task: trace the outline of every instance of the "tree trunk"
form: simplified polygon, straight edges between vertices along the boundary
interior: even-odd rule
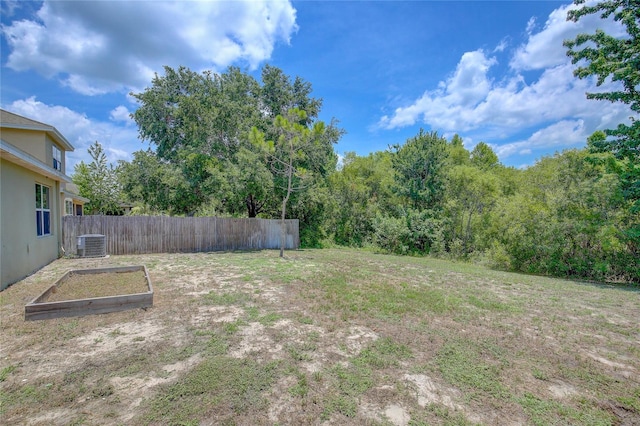
[[[286,225],[285,220],[286,208],[286,204],[288,200],[288,194],[283,200],[282,207],[281,226],[281,230],[280,253],[280,257],[283,258],[284,256],[284,250],[286,243]]]
[[[282,207],[281,226],[281,232],[280,257],[283,258],[284,256],[284,250],[286,242],[286,226],[285,222],[286,210],[286,205],[292,191],[293,164],[293,154],[291,151],[289,158],[289,163],[287,173],[287,191],[285,196],[283,199]]]
[[[256,200],[254,199],[252,194],[249,194],[245,200],[248,211],[248,217],[251,218],[255,218],[257,215],[257,210]]]

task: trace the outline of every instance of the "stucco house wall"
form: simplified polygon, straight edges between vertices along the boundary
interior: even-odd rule
[[[2,139],[10,143],[21,150],[39,160],[48,164],[46,153],[46,136],[44,132],[40,131],[21,129],[2,128]]]
[[[1,246],[0,251],[1,263],[0,267],[2,290],[10,284],[21,279],[59,257],[59,247],[62,241],[61,228],[56,212],[60,211],[60,197],[55,195],[60,193],[60,183],[46,177],[3,159],[0,162],[0,198]],[[36,203],[35,191],[36,183],[50,188],[51,229],[49,235],[37,236],[35,209]]]
[[[68,190],[66,185],[71,184],[71,180],[65,173],[65,151],[73,151],[73,146],[52,126],[29,119],[0,109],[0,290],[36,271],[61,255],[62,233],[62,217],[65,211],[65,198],[69,198],[80,204],[88,201]],[[37,208],[36,189],[48,188],[48,209]],[[37,219],[47,215],[49,220],[40,222],[39,228]],[[43,228],[45,222],[49,225],[46,233]]]
[[[2,128],[2,139],[24,152],[44,163],[48,165],[53,165],[53,145],[65,153],[66,147],[56,142],[48,135],[42,131],[38,131],[23,129],[14,129]],[[61,171],[65,173],[65,155],[61,156]]]

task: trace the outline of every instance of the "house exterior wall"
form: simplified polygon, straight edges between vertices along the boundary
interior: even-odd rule
[[[62,236],[60,212],[63,199],[60,194],[60,182],[46,178],[42,175],[31,171],[19,165],[0,159],[0,215],[0,280],[0,289],[4,289],[9,285],[25,277],[59,257],[59,250]],[[35,187],[36,183],[50,187],[50,235],[42,236],[37,236]],[[1,137],[6,138],[4,130]]]
[[[32,156],[46,164],[50,164],[50,161],[47,156],[47,148],[51,149],[47,142],[47,138],[45,132],[41,131],[18,129],[2,128],[2,139],[24,152]],[[50,152],[48,157],[51,157]]]
[[[3,128],[1,133],[2,139],[15,147],[39,160],[49,166],[53,168],[53,152],[52,147],[55,146],[61,151],[61,162],[62,164],[61,173],[66,174],[65,168],[66,162],[63,148],[58,144],[48,135],[42,131],[18,129]]]

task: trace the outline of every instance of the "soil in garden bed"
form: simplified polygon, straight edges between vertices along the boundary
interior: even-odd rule
[[[149,291],[144,271],[143,270],[131,272],[112,272],[92,274],[77,274],[71,273],[66,280],[53,290],[44,302],[50,302],[122,295],[144,293]]]

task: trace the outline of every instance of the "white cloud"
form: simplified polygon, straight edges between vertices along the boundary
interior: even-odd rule
[[[534,30],[536,26],[536,21],[535,17],[531,17],[527,23],[526,32],[526,33],[530,35]]]
[[[552,11],[542,30],[535,33],[535,19],[530,20],[527,26],[527,41],[517,49],[510,60],[510,68],[501,80],[489,79],[489,71],[498,64],[496,58],[487,56],[481,49],[463,54],[453,75],[445,81],[440,82],[436,90],[427,91],[410,105],[398,108],[390,115],[383,116],[378,123],[381,128],[391,129],[410,126],[422,121],[434,130],[453,133],[457,132],[492,143],[501,159],[514,155],[526,155],[543,148],[574,146],[585,141],[587,136],[596,130],[615,127],[619,122],[629,122],[630,110],[626,105],[586,99],[585,92],[611,91],[615,86],[609,83],[597,88],[594,79],[577,79],[573,74],[575,67],[566,55],[563,40],[584,32],[593,32],[597,26],[603,24],[598,16],[575,23],[566,21],[567,5]],[[534,81],[527,82],[521,73],[527,70],[537,70],[539,74]],[[612,34],[619,35],[619,25],[605,22],[605,26]],[[530,137],[515,142],[511,139],[528,131],[533,133]],[[494,53],[502,51],[496,47]]]
[[[446,82],[446,88],[447,96],[451,102],[464,106],[474,105],[485,97],[490,90],[491,84],[487,77],[487,73],[490,67],[498,62],[493,58],[487,58],[482,50],[471,52],[466,52],[462,57],[453,76]]]
[[[526,140],[509,143],[494,148],[498,157],[508,157],[515,154],[527,155],[538,150],[553,148],[560,150],[574,146],[583,143],[590,134],[586,129],[584,120],[563,120],[535,132]]]
[[[498,45],[494,48],[493,53],[500,53],[504,51],[508,46],[509,44],[507,38],[503,38]]]
[[[120,105],[114,109],[110,113],[110,120],[118,122],[123,122],[127,124],[134,124],[134,122],[130,115],[130,111],[124,106]]]
[[[469,118],[464,116],[489,94],[492,84],[487,75],[488,69],[496,63],[496,59],[487,57],[481,49],[473,52],[466,52],[462,57],[453,75],[448,79],[440,83],[438,90],[431,92],[426,92],[413,105],[396,109],[392,117],[384,116],[379,123],[381,127],[389,129],[415,124],[420,118],[438,128],[455,131],[465,129],[460,127],[461,122],[465,121]]]
[[[108,156],[113,159],[120,160],[128,160],[132,157],[131,156],[128,152],[124,150],[111,147],[109,147],[105,150],[112,155]]]
[[[106,153],[108,162],[116,164],[118,160],[130,160],[132,152],[144,148],[137,138],[137,129],[132,126],[121,126],[106,122],[102,122],[89,119],[86,115],[62,106],[47,105],[39,101],[34,97],[18,100],[2,107],[7,110],[34,120],[54,126],[76,149],[72,152],[67,153],[67,174],[72,175],[75,165],[81,161],[90,162],[91,158],[88,153],[88,147],[96,141],[102,145]],[[114,111],[122,112],[119,106]]]
[[[113,91],[117,91],[121,89],[121,84],[116,82],[109,82],[99,79],[92,79],[79,75],[72,75],[61,81],[62,85],[69,87],[80,94],[89,96],[100,95]]]
[[[566,48],[562,45],[564,40],[573,39],[580,33],[593,32],[597,28],[603,29],[607,33],[617,37],[625,34],[622,26],[611,18],[604,20],[597,14],[584,16],[577,22],[567,21],[567,12],[572,9],[577,9],[576,5],[570,4],[554,10],[549,16],[541,32],[533,33],[536,21],[530,21],[527,26],[528,40],[521,46],[517,50],[511,61],[510,66],[516,70],[533,70],[556,66],[567,62]]]
[[[17,71],[33,70],[49,78],[55,77],[74,90],[85,95],[93,95],[116,91],[138,90],[150,82],[155,72],[161,72],[164,65],[176,67],[187,63],[195,68],[220,70],[231,64],[241,62],[253,69],[270,57],[276,42],[288,43],[292,34],[297,31],[295,10],[289,1],[250,0],[246,1],[178,1],[121,1],[73,2],[45,1],[33,20],[14,21],[9,25],[3,25],[2,30],[10,48],[7,66]]]

